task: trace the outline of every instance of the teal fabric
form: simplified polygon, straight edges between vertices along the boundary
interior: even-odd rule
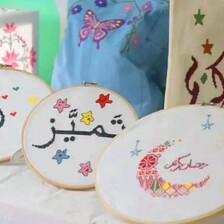
[[[139,117],[141,117],[158,110],[163,107],[163,95],[160,89],[165,86],[168,52],[168,32],[169,10],[169,0],[124,0],[84,0],[82,1],[68,1],[69,9],[68,23],[63,42],[55,64],[52,80],[52,88],[56,90],[73,85],[80,84],[83,80],[88,81],[95,81],[101,86],[109,88],[117,92],[126,98],[134,107],[138,113]]]

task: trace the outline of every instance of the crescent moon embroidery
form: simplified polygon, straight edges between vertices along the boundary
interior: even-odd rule
[[[150,193],[153,197],[172,198],[176,197],[189,195],[193,190],[204,187],[207,183],[210,178],[209,176],[205,177],[202,181],[196,183],[174,184],[167,181],[162,178],[159,174],[157,169],[158,163],[162,153],[164,152],[174,144],[176,144],[174,140],[172,144],[168,141],[164,143],[164,144],[152,149],[140,162],[138,167],[137,178],[141,187],[146,191]],[[181,162],[181,159],[185,159],[191,155],[190,153],[181,157],[180,157],[171,164],[168,164],[164,166],[165,169],[169,169],[172,173],[178,170],[185,170],[189,168],[203,169],[209,165],[205,163],[196,163],[192,165],[192,158],[189,163],[185,163]]]
[[[0,110],[0,118],[1,116],[0,120],[1,118],[0,123],[0,129],[4,124],[5,120],[5,116],[1,109]]]

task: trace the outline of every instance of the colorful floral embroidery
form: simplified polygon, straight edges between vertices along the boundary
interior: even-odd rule
[[[15,31],[16,29],[16,25],[15,27],[14,23],[10,24],[6,24],[4,29],[2,30],[6,33],[11,33]]]
[[[11,52],[7,51],[5,52],[5,56],[3,57],[2,58],[3,61],[8,65],[12,66],[13,68],[17,68],[19,65],[17,62],[19,54],[15,53],[15,52],[13,49]]]
[[[161,155],[149,154],[147,155],[140,161],[139,166],[141,168],[146,169],[144,168],[149,169],[158,164],[158,159],[160,156]]]
[[[109,31],[116,29],[122,26],[126,22],[122,19],[119,19],[100,21],[92,10],[87,10],[84,16],[84,26],[80,29],[79,36],[80,40],[77,46],[81,46],[81,42],[85,41],[91,33],[93,36],[93,40],[97,45],[97,49],[99,49],[99,45],[100,41],[106,37]],[[128,0],[124,1],[114,0],[110,1],[115,4],[126,3],[123,7],[123,12],[128,13],[134,11],[136,8],[137,15],[127,21],[127,25],[131,25],[131,31],[126,34],[125,39],[125,43],[122,49],[121,48],[121,53],[130,50],[130,46],[135,47],[139,44],[140,39],[138,35],[136,35],[137,30],[136,27],[138,22],[142,19],[143,13],[149,11],[152,7],[152,3],[149,1],[143,5],[139,5],[136,0]],[[95,5],[101,8],[108,6],[108,0],[94,0]],[[71,14],[79,13],[82,9],[82,5],[77,5],[71,8]]]
[[[79,13],[82,11],[82,6],[81,5],[77,5],[73,7],[72,6],[71,13],[73,15]]]
[[[7,65],[11,66],[14,68],[18,68],[20,67],[20,63],[22,63],[22,69],[27,70],[30,66],[32,69],[37,61],[36,58],[36,53],[37,53],[34,49],[34,48],[29,49],[26,42],[23,38],[23,37],[19,35],[16,31],[17,31],[17,26],[13,23],[10,24],[6,24],[3,30],[4,33],[2,37],[0,37],[0,48],[3,46],[8,46],[8,50],[5,51],[5,55],[2,58],[3,62]],[[20,44],[22,51],[21,53],[17,51],[19,51],[19,49],[15,50],[15,44]]]
[[[95,2],[96,6],[101,7],[106,7],[107,5],[107,0],[95,0]]]

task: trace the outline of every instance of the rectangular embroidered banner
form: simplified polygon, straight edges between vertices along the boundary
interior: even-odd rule
[[[38,56],[39,52],[38,48],[39,36],[39,29],[38,31],[39,23],[39,16],[38,11],[30,10],[24,10],[0,7],[0,64],[8,65],[15,69],[19,69],[38,74]]]
[[[201,103],[203,102],[210,103],[214,103],[220,106],[224,106],[224,27],[223,23],[224,19],[224,15],[223,11],[224,7],[224,0],[196,0],[192,1],[188,0],[170,0],[170,25],[169,62],[166,93],[165,102],[165,108],[181,105]]]

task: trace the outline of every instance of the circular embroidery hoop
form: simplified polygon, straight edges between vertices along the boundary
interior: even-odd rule
[[[94,187],[94,177],[96,164],[105,147],[113,140],[113,138],[123,130],[136,122],[137,116],[134,110],[126,100],[111,90],[93,86],[77,86],[58,91],[54,93],[41,102],[30,115],[27,120],[24,130],[23,137],[23,146],[25,158],[33,170],[41,177],[51,184],[67,189],[84,189]]]
[[[199,220],[216,213],[224,208],[224,180],[221,175],[224,168],[224,152],[223,148],[224,142],[224,110],[216,107],[195,105],[175,108],[158,112],[150,115],[138,121],[134,126],[123,133],[106,149],[99,162],[96,174],[96,189],[107,208],[120,218],[131,222],[142,223],[188,223],[192,221]]]
[[[51,90],[49,86],[36,76],[26,72],[18,70],[8,69],[0,69],[0,162],[7,161],[17,150],[21,149],[21,135],[23,126],[25,121],[27,117],[30,112],[39,101],[51,93]]]

